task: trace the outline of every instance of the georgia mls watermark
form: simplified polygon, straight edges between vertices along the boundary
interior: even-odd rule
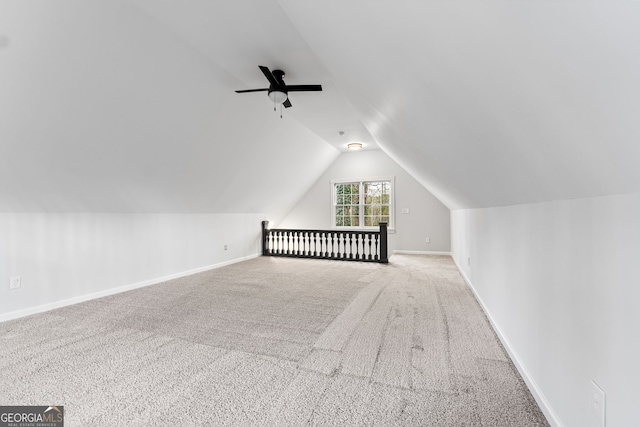
[[[64,427],[64,406],[0,406],[0,427]]]

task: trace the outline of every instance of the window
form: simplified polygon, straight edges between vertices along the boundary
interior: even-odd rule
[[[335,180],[331,182],[332,188],[332,223],[334,227],[365,228],[378,228],[380,222],[387,222],[390,229],[394,229],[393,203],[394,177],[363,180]]]

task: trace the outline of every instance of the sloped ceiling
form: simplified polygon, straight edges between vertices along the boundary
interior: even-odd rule
[[[266,98],[241,97],[232,90],[243,87],[243,83],[144,11],[128,1],[0,2],[0,31],[5,41],[0,53],[0,212],[57,212],[266,213],[272,219],[283,215],[337,156],[340,152],[286,113],[281,120]]]
[[[36,1],[0,0],[0,211],[199,212],[261,212],[282,216],[351,141],[361,141],[370,149],[381,148],[450,208],[486,207],[640,191],[640,2],[510,1],[400,1],[192,0]],[[323,84],[323,93],[292,93],[293,108],[284,110],[282,120],[264,93],[234,94],[234,90],[266,86],[258,65],[284,69],[288,84]]]
[[[496,206],[640,191],[640,2],[618,1],[399,1],[329,1],[314,3],[281,0],[281,4],[292,21],[359,112],[362,121],[381,147],[451,208]]]

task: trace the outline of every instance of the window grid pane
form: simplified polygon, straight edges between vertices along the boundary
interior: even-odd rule
[[[389,223],[390,219],[391,181],[368,181],[359,183],[335,183],[335,213],[334,224],[339,227],[356,227],[362,225],[366,227],[377,227],[381,221]],[[363,192],[362,208],[361,210],[360,191],[361,185]],[[362,219],[360,216],[362,210]]]
[[[345,183],[343,184],[335,184],[335,191],[336,197],[335,206],[335,225],[340,227],[359,226],[359,183]]]
[[[365,226],[378,226],[380,222],[389,222],[390,194],[390,181],[380,181],[378,182],[364,182],[364,220]]]

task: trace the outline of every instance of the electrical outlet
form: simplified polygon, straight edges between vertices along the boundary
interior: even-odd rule
[[[468,266],[470,266],[470,257],[468,257]]]
[[[425,240],[426,243],[430,243],[430,237],[426,237]]]
[[[17,289],[21,287],[21,278],[20,276],[10,277],[10,284],[9,288],[12,289]]]
[[[225,244],[223,248],[225,251],[228,250],[228,245]]]
[[[591,384],[591,412],[593,417],[594,423],[593,425],[599,427],[605,427],[605,401],[605,393],[592,379]]]

